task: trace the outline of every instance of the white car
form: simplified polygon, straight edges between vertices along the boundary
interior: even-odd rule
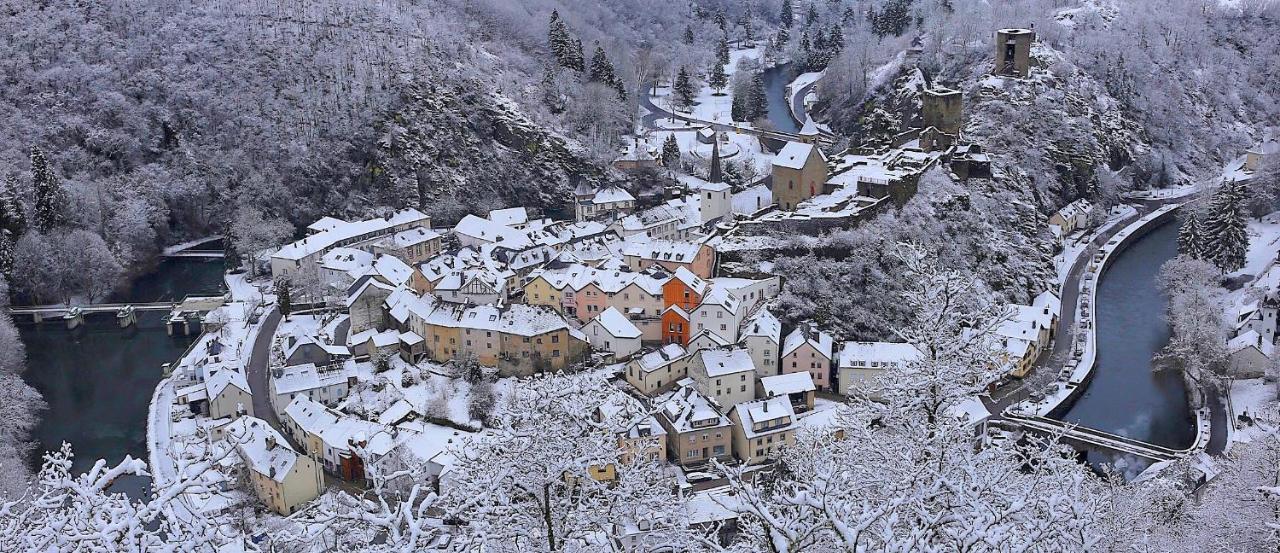
[[[704,472],[690,472],[686,474],[686,480],[691,484],[715,480],[718,476]]]

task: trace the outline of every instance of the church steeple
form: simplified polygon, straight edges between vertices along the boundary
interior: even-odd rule
[[[713,135],[713,146],[709,178],[709,182],[714,183],[719,183],[723,181],[723,178],[718,146],[719,140],[718,135]]]

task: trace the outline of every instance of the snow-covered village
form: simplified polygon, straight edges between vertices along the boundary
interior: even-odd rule
[[[0,551],[156,551],[265,552],[382,551],[704,552],[967,551],[1263,552],[1280,548],[1280,71],[1280,2],[1224,0],[524,0],[139,2],[13,4],[0,21],[0,275]]]

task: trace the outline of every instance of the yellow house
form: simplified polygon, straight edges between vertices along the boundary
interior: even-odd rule
[[[286,516],[295,512],[305,503],[318,496],[323,491],[323,474],[319,464],[313,459],[295,452],[280,434],[261,419],[244,416],[237,419],[215,430],[215,437],[226,440],[233,444],[246,466],[251,488],[263,503],[274,512]]]
[[[800,202],[824,193],[827,181],[827,160],[825,154],[815,145],[797,142],[788,142],[774,159],[772,167],[772,194],[774,203],[783,211],[793,211]]]
[[[558,313],[563,314],[563,288],[556,288],[547,279],[544,275],[538,275],[525,285],[524,290],[524,295],[525,303],[532,305],[537,305],[550,307]]]
[[[796,427],[796,417],[789,400],[784,397],[777,397],[737,404],[730,413],[730,417],[734,424],[733,429],[734,451],[737,458],[747,464],[757,464],[765,462],[782,448],[795,443]]]

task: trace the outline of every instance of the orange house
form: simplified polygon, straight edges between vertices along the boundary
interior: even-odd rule
[[[701,304],[703,294],[707,291],[708,285],[707,281],[695,275],[687,269],[681,268],[676,270],[672,278],[665,282],[662,286],[664,307],[678,306],[685,312],[691,311]]]
[[[680,307],[673,305],[664,310],[661,318],[662,330],[662,344],[669,344],[675,343],[684,346],[688,344],[690,336],[689,314]]]

